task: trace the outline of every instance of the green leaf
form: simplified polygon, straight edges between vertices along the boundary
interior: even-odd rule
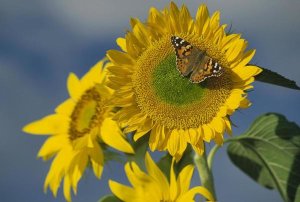
[[[123,202],[115,196],[113,195],[107,195],[98,200],[98,202]]]
[[[157,164],[160,169],[164,174],[167,178],[169,181],[170,179],[169,180],[170,177],[170,172],[172,160],[172,156],[168,153],[166,153],[157,163]]]
[[[127,161],[134,161],[141,169],[145,170],[145,165],[144,161],[146,152],[148,148],[149,142],[149,135],[145,135],[139,139],[135,142],[136,141],[131,140],[131,145],[133,146],[135,153],[133,154],[127,154],[127,158],[128,157]]]
[[[284,201],[292,202],[293,201],[300,201],[300,193],[299,195],[300,185],[300,128],[294,123],[287,120],[284,116],[278,114],[270,113],[261,116],[256,119],[250,128],[242,135],[232,139],[230,141],[227,152],[232,162],[255,181],[264,186],[271,189],[276,188],[281,195]]]
[[[179,162],[175,164],[175,172],[177,176],[181,170],[185,167],[190,164],[194,164],[194,151],[190,145],[189,144],[184,152],[182,157]]]
[[[297,86],[296,82],[286,78],[283,76],[277,73],[262,67],[259,67],[264,70],[258,75],[254,78],[258,81],[272,84],[284,87],[293,89],[300,90],[300,87],[298,86]]]
[[[176,176],[177,176],[184,167],[190,164],[194,164],[193,158],[194,152],[193,154],[193,150],[190,145],[186,148],[186,149],[182,156],[182,157],[179,162],[174,164],[174,169]],[[168,153],[166,153],[157,163],[158,167],[162,170],[166,177],[170,180],[170,172],[172,160],[172,156]]]
[[[109,161],[115,161],[120,163],[124,163],[124,155],[123,157],[120,153],[116,152],[106,149],[103,150],[104,154],[104,160],[106,164]]]

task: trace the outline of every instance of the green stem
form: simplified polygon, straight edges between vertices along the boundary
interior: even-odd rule
[[[216,144],[210,151],[207,158],[208,167],[211,171],[212,167],[213,159],[215,154],[218,150],[219,148],[220,150],[221,146]],[[234,139],[233,138],[229,138],[225,140],[224,143],[225,144],[229,142],[234,141]]]
[[[220,147],[219,145],[215,145],[210,151],[207,158],[208,167],[211,172],[212,166],[212,164],[215,153],[217,152]]]
[[[196,153],[195,152],[194,161],[198,171],[202,186],[203,186],[209,190],[213,196],[215,200],[217,200],[216,197],[214,186],[213,174],[212,173],[208,165],[207,160],[206,153],[205,150],[202,156],[201,156]]]

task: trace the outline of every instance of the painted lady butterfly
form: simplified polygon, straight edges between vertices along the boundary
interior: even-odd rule
[[[210,77],[219,77],[223,72],[223,68],[214,60],[211,57],[207,56],[205,52],[198,49],[198,48],[194,47],[188,42],[181,38],[176,36],[171,36],[171,42],[175,50],[176,54],[176,64],[178,70],[182,76],[186,76],[190,75],[190,81],[193,83],[199,83]]]

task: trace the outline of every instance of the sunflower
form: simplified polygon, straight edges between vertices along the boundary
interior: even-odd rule
[[[101,61],[93,67],[79,80],[75,74],[71,73],[68,78],[67,85],[70,97],[55,109],[55,113],[33,122],[24,127],[23,131],[31,134],[40,135],[50,135],[45,142],[38,153],[38,157],[42,157],[45,161],[55,156],[44,183],[44,192],[49,186],[55,197],[63,178],[64,196],[67,201],[71,201],[71,187],[76,195],[77,191],[77,185],[82,176],[87,165],[91,164],[94,173],[97,178],[100,178],[103,170],[104,162],[103,152],[99,142],[103,142],[112,147],[124,152],[133,153],[133,150],[129,143],[125,141],[123,133],[120,130],[116,122],[112,120],[113,114],[110,107],[107,107],[107,103],[111,96],[112,91],[105,87],[105,71],[101,69],[110,64],[104,64],[105,61]]]
[[[254,76],[261,72],[260,68],[248,64],[254,55],[255,50],[246,50],[247,42],[238,34],[227,34],[225,30],[226,25],[220,25],[220,11],[215,12],[211,17],[206,6],[202,4],[198,9],[194,20],[184,5],[180,9],[172,2],[169,8],[160,11],[155,8],[150,8],[148,20],[144,23],[137,19],[131,19],[132,30],[127,33],[124,38],[118,38],[117,43],[122,50],[108,50],[107,55],[113,65],[109,67],[108,86],[115,90],[114,105],[120,108],[115,117],[127,133],[135,131],[134,141],[147,134],[150,134],[149,145],[151,150],[166,150],[179,161],[189,142],[198,154],[203,154],[205,142],[215,141],[218,145],[222,145],[225,131],[231,135],[231,124],[229,117],[236,109],[249,107],[250,103],[247,98],[247,90],[252,88],[251,84],[254,80]],[[176,64],[176,55],[171,43],[171,36],[177,36],[187,41],[199,50],[203,51],[223,68],[224,72],[221,76],[209,78],[199,84],[190,82],[188,78],[180,76]]]
[[[170,171],[170,182],[168,182],[167,178],[154,162],[151,158],[151,156],[146,152],[145,161],[148,175],[139,168],[135,162],[127,163],[125,166],[125,171],[128,178],[133,187],[129,187],[114,181],[110,180],[109,183],[110,188],[114,195],[115,195],[123,201],[128,202],[170,202],[168,201],[177,202],[193,202],[194,198],[197,194],[202,195],[210,201],[215,201],[212,195],[206,188],[199,186],[189,189],[192,176],[194,168],[192,165],[188,165],[182,169],[177,178],[177,180],[173,168],[174,162],[173,160],[172,165]]]

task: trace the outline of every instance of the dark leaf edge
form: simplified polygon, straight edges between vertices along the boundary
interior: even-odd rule
[[[284,87],[297,90],[300,90],[300,88],[296,83],[296,82],[285,77],[275,72],[257,65],[254,65],[262,69],[263,71],[255,77],[256,80],[262,82],[267,83]]]

